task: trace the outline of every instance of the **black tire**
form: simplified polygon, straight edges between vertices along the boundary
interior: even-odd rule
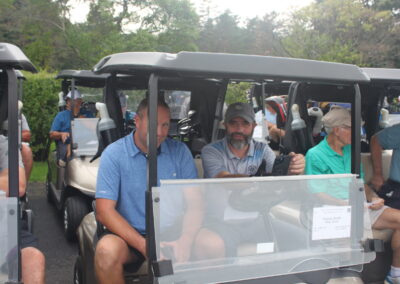
[[[74,267],[74,278],[73,283],[76,284],[82,284],[84,283],[83,270],[81,256],[78,256],[76,259]]]
[[[71,196],[73,197],[68,197],[64,205],[63,212],[63,218],[64,232],[65,236],[68,241],[74,241],[76,238],[76,231],[84,216],[88,214],[89,210],[88,206],[86,202],[82,197],[76,196]]]

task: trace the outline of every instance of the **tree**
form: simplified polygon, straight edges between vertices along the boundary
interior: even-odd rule
[[[290,23],[287,27],[287,33],[283,41],[285,49],[289,55],[295,57],[357,64],[365,67],[365,65],[378,67],[380,66],[391,67],[395,66],[398,55],[394,56],[390,53],[392,38],[398,38],[398,29],[395,24],[395,19],[390,11],[377,11],[364,7],[360,1],[350,0],[325,0],[311,5],[296,12],[292,15],[292,19]]]

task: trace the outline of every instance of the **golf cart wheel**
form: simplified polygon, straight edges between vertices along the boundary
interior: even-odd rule
[[[68,197],[65,203],[63,210],[64,233],[67,240],[72,241],[76,239],[76,231],[84,216],[89,213],[88,205],[82,197],[76,196],[71,196],[73,197]]]
[[[76,284],[82,284],[84,283],[83,276],[83,270],[81,256],[78,256],[76,259],[74,267],[74,279],[73,283]]]

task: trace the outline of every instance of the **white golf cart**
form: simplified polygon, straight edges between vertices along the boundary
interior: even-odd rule
[[[360,273],[363,264],[375,259],[375,251],[381,243],[372,239],[372,230],[366,210],[363,182],[359,177],[360,169],[360,147],[354,147],[352,154],[352,174],[340,175],[260,177],[229,179],[163,180],[157,186],[157,158],[156,139],[157,117],[156,106],[157,98],[163,90],[177,90],[191,92],[190,109],[195,109],[201,122],[200,138],[207,143],[217,140],[226,90],[228,84],[242,81],[255,83],[263,86],[284,80],[294,82],[289,92],[297,93],[296,84],[319,87],[332,92],[342,88],[346,89],[353,108],[353,129],[360,129],[361,119],[361,104],[359,83],[368,83],[369,79],[357,66],[343,64],[288,58],[225,54],[181,52],[177,54],[131,52],[111,55],[102,59],[94,68],[95,73],[110,73],[115,79],[117,75],[134,75],[149,92],[148,124],[148,184],[146,209],[148,261],[137,271],[126,273],[126,283],[305,283],[342,283],[346,281],[361,283]],[[228,219],[228,211],[246,213],[250,223],[256,215],[262,217],[265,234],[262,242],[240,244],[236,249],[236,256],[201,260],[192,259],[184,264],[176,262],[173,253],[161,252],[160,245],[166,238],[162,231],[166,226],[165,212],[184,212],[185,204],[181,201],[182,191],[187,190],[202,190],[205,206],[199,214],[212,215],[223,210],[223,215]],[[74,283],[95,283],[93,258],[96,243],[102,226],[96,222],[94,211],[85,217],[78,229],[79,253],[75,266]],[[348,193],[347,203],[342,206],[333,206],[317,199],[309,189],[315,186],[322,187],[338,186]],[[300,204],[288,214],[278,214],[275,208],[285,203]],[[116,96],[111,79],[105,97]],[[219,195],[229,195],[227,204],[220,204]],[[360,131],[352,131],[353,139],[359,141]],[[106,103],[108,110],[118,109],[118,105]],[[296,228],[296,234],[287,234],[287,228]],[[285,219],[289,215],[298,219],[293,223],[293,218]],[[171,228],[174,232],[180,228]]]
[[[63,101],[69,90],[73,90],[77,87],[87,95],[80,109],[85,108],[85,112],[90,112],[92,118],[77,118],[71,117],[71,129],[72,145],[71,156],[65,165],[58,164],[57,154],[58,148],[50,153],[48,159],[48,173],[46,183],[46,190],[48,201],[53,202],[58,210],[62,211],[65,237],[69,240],[74,240],[76,235],[76,229],[85,215],[91,211],[91,202],[94,197],[96,180],[99,160],[92,160],[96,153],[98,148],[98,142],[96,130],[98,119],[96,116],[96,110],[94,106],[94,102],[101,98],[108,74],[102,75],[97,75],[90,71],[84,70],[63,70],[58,74],[56,78],[61,79],[62,95],[59,105],[63,105]],[[70,91],[73,95],[75,91]]]

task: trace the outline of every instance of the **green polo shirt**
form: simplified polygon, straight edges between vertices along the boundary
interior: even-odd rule
[[[306,155],[306,164],[305,171],[307,175],[330,174],[346,174],[351,173],[351,146],[350,144],[343,147],[343,155],[340,155],[333,150],[329,145],[326,138],[314,147],[309,150]],[[315,183],[311,183],[311,191],[314,193],[326,193],[338,199],[348,199],[348,186],[344,184],[337,184],[333,185],[332,183],[323,185],[319,182]],[[361,167],[361,176],[363,179],[364,175],[362,168]]]

